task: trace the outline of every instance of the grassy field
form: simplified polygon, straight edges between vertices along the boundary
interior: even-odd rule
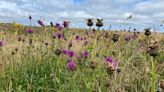
[[[12,28],[8,31],[0,31],[0,43],[0,92],[154,92],[158,91],[162,92],[161,84],[164,83],[164,33],[152,33],[147,37],[144,32],[107,31],[95,30],[97,31],[82,29],[63,29],[59,31],[54,28],[47,27],[43,28],[32,28],[32,33],[26,28],[19,28],[19,25],[18,28]]]

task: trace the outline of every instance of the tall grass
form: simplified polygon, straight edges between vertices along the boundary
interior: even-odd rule
[[[137,39],[132,40],[128,42],[124,41],[124,35],[133,34],[125,32],[116,32],[120,36],[119,40],[115,43],[110,39],[115,32],[109,32],[109,37],[107,38],[104,37],[104,31],[98,31],[93,34],[92,32],[88,30],[89,35],[85,35],[85,30],[77,29],[70,29],[62,32],[66,35],[67,40],[61,39],[62,40],[52,38],[52,31],[45,32],[35,33],[30,36],[23,32],[26,42],[18,42],[17,39],[18,34],[14,35],[10,32],[6,32],[6,36],[3,31],[1,34],[3,39],[7,40],[7,44],[2,47],[0,53],[0,64],[2,65],[0,69],[0,92],[155,92],[159,89],[158,84],[159,81],[164,78],[164,74],[163,72],[164,66],[163,59],[164,61],[163,45],[164,41],[163,38],[163,34],[153,34],[149,39],[158,39],[160,48],[160,55],[156,58],[152,59],[146,51],[148,45],[144,44],[145,37],[142,32]],[[86,50],[90,52],[90,57],[86,59],[82,59],[83,64],[78,64],[79,62],[76,57],[72,58],[77,65],[76,71],[71,71],[67,70],[66,66],[67,62],[70,58],[61,54],[62,55],[55,55],[55,50],[59,48],[60,49],[66,48],[74,51],[78,55],[82,51]],[[115,71],[111,74],[107,73],[104,63],[104,56],[110,56],[118,61],[118,66],[121,71]],[[75,40],[75,35],[71,35],[74,33],[79,35],[82,37],[87,37],[88,45],[84,46],[83,41],[79,41]],[[94,60],[97,64],[95,69],[90,68],[90,62]],[[72,48],[67,46],[71,39],[73,43]],[[31,38],[33,42],[31,46],[29,46],[29,38]],[[48,47],[43,43],[48,42]],[[18,51],[15,51],[15,48],[18,48]],[[100,36],[99,40],[96,39]]]

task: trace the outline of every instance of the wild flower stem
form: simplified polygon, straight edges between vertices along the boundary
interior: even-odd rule
[[[155,64],[156,63],[153,59],[153,57],[151,57],[151,61],[152,69],[152,83],[151,92],[155,92],[156,88],[156,77]]]

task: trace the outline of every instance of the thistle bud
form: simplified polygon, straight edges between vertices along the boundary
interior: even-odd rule
[[[87,21],[87,25],[91,28],[92,25],[93,27],[93,21],[92,20],[94,19],[88,19]]]
[[[31,14],[30,16],[29,14],[29,20],[33,19],[32,18]]]
[[[147,53],[151,54],[149,55],[154,57],[157,56],[158,56],[158,46],[154,45],[155,46],[150,46],[147,51]]]
[[[104,26],[103,25],[103,21],[102,23],[103,19],[97,19],[97,21],[96,25],[98,28],[99,31],[100,27]]]
[[[143,29],[145,30],[145,34],[148,38],[149,35],[151,35],[150,28]]]
[[[94,61],[91,61],[90,63],[90,67],[91,69],[95,69],[97,65],[98,64]]]
[[[50,22],[51,27],[53,27],[53,22]]]
[[[164,89],[164,80],[161,80],[160,83],[160,87],[163,91]]]
[[[119,37],[119,35],[117,34],[113,34],[112,39],[114,43],[118,41]]]
[[[60,49],[56,49],[55,52],[55,53],[58,57],[61,53],[61,50]]]

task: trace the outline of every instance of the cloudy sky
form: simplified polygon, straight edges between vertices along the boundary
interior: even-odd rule
[[[160,27],[160,25],[164,19],[164,0],[0,0],[0,22],[9,22],[16,21],[19,23],[28,24],[28,15],[32,15],[33,19],[33,25],[36,25],[37,23],[36,21],[42,17],[44,17],[44,20],[47,25],[50,21],[57,22],[61,22],[64,20],[70,20],[71,22],[71,26],[74,27],[82,27],[86,28],[85,19],[90,18],[103,18],[104,20],[104,28],[108,28],[111,23],[113,29],[134,27],[140,29],[146,27],[156,27],[154,28],[161,30],[159,31],[163,31],[164,27]],[[127,22],[126,18],[131,15],[133,15],[132,19],[128,21]]]

